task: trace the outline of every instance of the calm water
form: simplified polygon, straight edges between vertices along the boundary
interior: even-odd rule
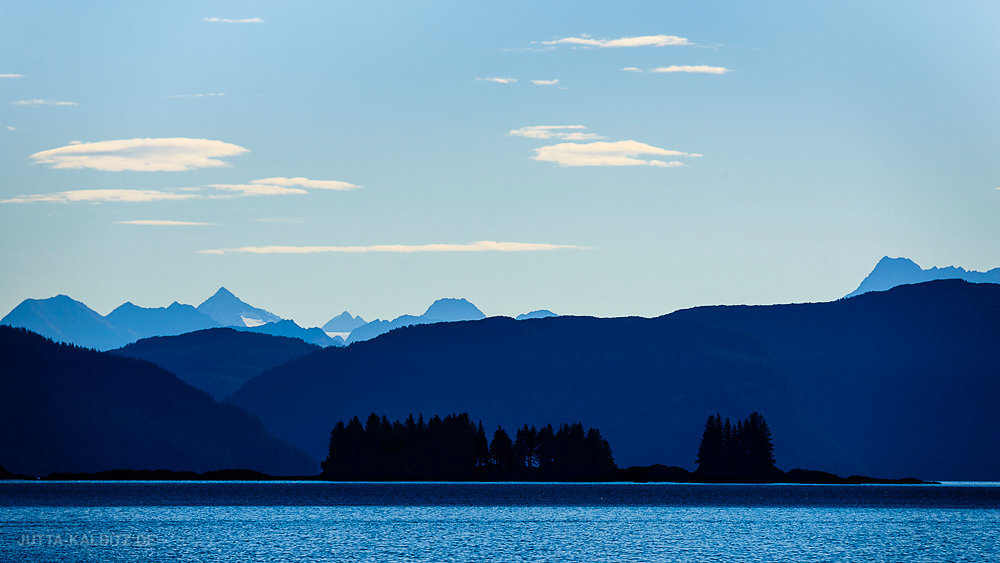
[[[927,486],[693,485],[667,484],[414,484],[271,482],[0,482],[0,556],[3,560],[100,561],[175,560],[509,561],[638,561],[659,560],[996,561],[1000,560],[1000,484],[952,484]]]

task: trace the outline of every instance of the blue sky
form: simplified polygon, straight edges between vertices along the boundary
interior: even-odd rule
[[[345,309],[369,318],[419,312],[438,297],[468,297],[488,314],[515,314],[544,307],[565,314],[650,316],[700,304],[833,300],[853,290],[882,255],[907,256],[920,264],[985,269],[1000,265],[1000,103],[1000,5],[995,2],[533,2],[162,2],[0,2],[0,309],[5,313],[24,298],[68,294],[104,313],[126,300],[145,306],[200,302],[222,284],[253,304],[312,327]]]

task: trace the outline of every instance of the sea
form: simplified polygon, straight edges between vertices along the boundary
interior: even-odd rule
[[[0,481],[0,559],[7,561],[677,561],[1000,561],[1000,483],[945,483],[937,485],[747,485],[599,483],[341,483],[298,481],[232,482]]]

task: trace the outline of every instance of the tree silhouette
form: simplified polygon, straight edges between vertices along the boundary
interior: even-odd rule
[[[696,474],[704,478],[712,479],[745,480],[766,480],[776,472],[771,431],[762,415],[754,411],[745,421],[738,420],[733,426],[728,418],[723,422],[719,414],[708,417],[698,449]]]
[[[557,433],[549,423],[540,430],[524,425],[518,429],[514,442],[502,427],[498,427],[489,442],[481,421],[476,425],[466,413],[431,417],[425,424],[422,414],[416,421],[411,414],[404,422],[390,422],[388,418],[372,413],[363,424],[356,416],[346,423],[338,422],[331,432],[327,458],[322,464],[324,478],[339,480],[458,480],[491,479],[606,480],[614,477],[616,468],[610,446],[597,429],[584,430],[581,423],[561,424]]]
[[[515,469],[515,465],[513,445],[509,436],[501,427],[498,427],[493,436],[490,446],[491,459],[493,463],[494,467],[502,471]]]

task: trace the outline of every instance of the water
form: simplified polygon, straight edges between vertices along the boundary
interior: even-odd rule
[[[740,560],[912,561],[919,560],[975,561],[1000,560],[1000,484],[954,484],[921,486],[716,485],[656,484],[410,484],[273,482],[0,482],[0,559],[24,561],[267,560],[408,561],[563,561]]]

